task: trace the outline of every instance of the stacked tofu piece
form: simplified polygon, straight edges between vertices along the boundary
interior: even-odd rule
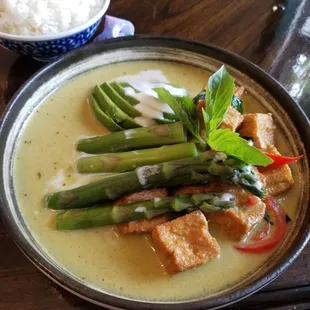
[[[176,273],[195,268],[217,257],[220,253],[220,247],[216,239],[211,236],[208,225],[209,221],[219,226],[226,235],[235,240],[240,240],[257,224],[263,220],[266,210],[264,202],[259,198],[246,191],[239,186],[230,184],[214,182],[210,184],[184,187],[178,189],[174,194],[192,194],[206,192],[226,192],[234,195],[237,207],[228,209],[227,211],[209,212],[205,214],[200,211],[195,211],[175,219],[169,214],[164,214],[149,220],[143,220],[117,225],[116,229],[119,234],[141,233],[150,232],[155,246],[162,254],[168,273]],[[243,137],[253,140],[254,146],[266,153],[279,154],[275,146],[275,139],[274,135],[275,127],[271,114],[257,113],[241,114],[235,108],[229,107],[225,118],[221,124],[221,128],[227,128],[232,131],[236,131]],[[269,195],[277,195],[289,189],[294,183],[291,170],[287,164],[282,166],[259,168],[260,177]],[[136,193],[123,197],[117,205],[139,201],[149,200],[155,197],[166,197],[169,193],[164,189],[154,189]]]
[[[242,124],[239,130],[240,135],[248,138],[252,138],[254,142],[254,146],[260,149],[265,152],[273,154],[280,154],[275,146],[274,127],[273,119],[271,114],[255,113],[251,113],[249,114],[245,114]],[[286,165],[275,167],[269,167],[259,168],[260,173],[268,194],[273,195],[277,195],[282,193],[289,189],[294,183],[294,181],[290,167],[286,163]]]
[[[250,113],[242,115],[242,114],[232,107],[231,106],[228,110],[225,118],[221,124],[220,128],[227,128],[234,132],[236,131],[243,137],[252,139],[255,147],[256,147],[264,152],[281,155],[275,147],[275,127],[272,114],[268,113]],[[282,166],[269,168],[259,168],[263,183],[266,187],[268,194],[273,195],[277,195],[282,193],[289,189],[294,183],[294,181],[290,167],[287,164]]]

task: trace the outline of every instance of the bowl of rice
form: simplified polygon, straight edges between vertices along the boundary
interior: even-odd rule
[[[0,44],[8,49],[21,54],[28,55],[40,61],[51,61],[73,49],[80,47],[89,41],[94,34],[109,6],[110,0],[72,0],[68,1],[64,0],[2,0],[0,3]]]

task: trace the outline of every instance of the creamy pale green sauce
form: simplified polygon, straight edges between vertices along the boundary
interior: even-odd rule
[[[190,91],[191,95],[198,93],[208,77],[208,73],[194,67],[177,64],[153,61],[155,62],[141,62],[112,65],[90,72],[71,81],[54,94],[35,111],[27,123],[20,137],[15,158],[15,183],[20,209],[29,228],[43,249],[61,266],[90,285],[109,292],[145,300],[184,300],[203,296],[220,291],[230,285],[237,283],[256,270],[266,261],[271,254],[251,255],[240,253],[232,248],[233,242],[224,237],[216,227],[211,226],[211,234],[217,238],[221,247],[220,257],[199,268],[173,276],[167,275],[147,235],[129,236],[121,237],[115,234],[111,227],[67,232],[59,232],[54,229],[55,212],[44,208],[42,197],[48,192],[68,189],[88,182],[95,177],[77,175],[75,168],[75,162],[79,155],[75,150],[74,142],[82,136],[102,135],[108,132],[94,119],[85,99],[95,84],[116,79],[118,77],[135,74],[142,70],[159,69],[172,83],[181,85]],[[290,216],[294,216],[297,202],[294,198],[299,196],[298,183],[289,193],[282,198],[284,205]],[[261,111],[259,104],[246,94],[244,98],[247,111]],[[286,146],[278,133],[279,150],[284,150]]]

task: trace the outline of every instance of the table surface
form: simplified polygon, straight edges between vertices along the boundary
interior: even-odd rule
[[[310,94],[310,61],[309,57],[310,37],[304,35],[303,25],[310,14],[310,1],[302,0],[275,1],[269,0],[113,0],[107,14],[130,20],[135,24],[137,34],[172,35],[213,44],[225,48],[246,58],[264,69],[282,84],[296,101],[310,117],[310,106],[306,100]],[[0,218],[0,310],[17,309],[29,310],[40,309],[100,309],[64,291],[43,276],[22,254],[7,233]],[[310,244],[294,263],[274,281],[258,293],[230,307],[230,309],[310,309]],[[0,47],[0,114],[4,110],[15,91],[29,76],[42,67],[42,64],[26,57],[21,57]]]

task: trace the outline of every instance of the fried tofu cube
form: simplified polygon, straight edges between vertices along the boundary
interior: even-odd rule
[[[234,108],[230,106],[228,110],[227,111],[226,115],[220,126],[220,128],[226,129],[226,128],[234,132],[237,130],[242,123],[244,118],[243,119],[243,115],[240,113]]]
[[[260,149],[264,150],[270,145],[274,145],[274,126],[273,119],[271,114],[256,113],[244,114],[244,119],[239,131],[239,134],[244,137],[253,138],[254,142],[254,146]]]
[[[277,195],[286,191],[294,184],[294,180],[292,174],[291,169],[288,164],[276,167],[260,167],[258,168],[264,184],[269,195]],[[265,151],[272,154],[281,155],[279,151],[273,146],[269,145]]]
[[[116,232],[122,235],[131,234],[136,234],[150,232],[157,226],[167,222],[171,219],[169,214],[163,214],[148,220],[146,219],[116,225],[115,228]]]
[[[207,213],[206,215],[208,219],[211,223],[215,223],[219,225],[225,234],[237,240],[241,240],[252,228],[264,218],[265,212],[265,204],[258,198],[258,203],[253,206],[248,206],[241,208],[228,209],[227,211],[213,212]]]
[[[245,90],[246,89],[242,86],[238,87],[235,87],[234,91],[234,95],[240,98],[241,98],[241,97],[243,94]]]
[[[263,150],[268,153],[273,154],[281,155],[280,153],[275,146],[271,145],[269,145]]]
[[[195,211],[179,218],[158,226],[152,231],[152,238],[155,245],[162,253],[166,260],[166,265],[168,273],[175,273],[184,271],[198,267],[198,266],[206,263],[217,256],[220,252],[220,248],[218,243],[210,234],[208,230],[208,223],[205,217],[201,211]]]
[[[277,195],[286,191],[294,184],[294,181],[290,167],[286,164],[281,166],[268,168],[268,167],[264,168],[260,168],[260,174],[263,178],[266,189],[269,195]]]

